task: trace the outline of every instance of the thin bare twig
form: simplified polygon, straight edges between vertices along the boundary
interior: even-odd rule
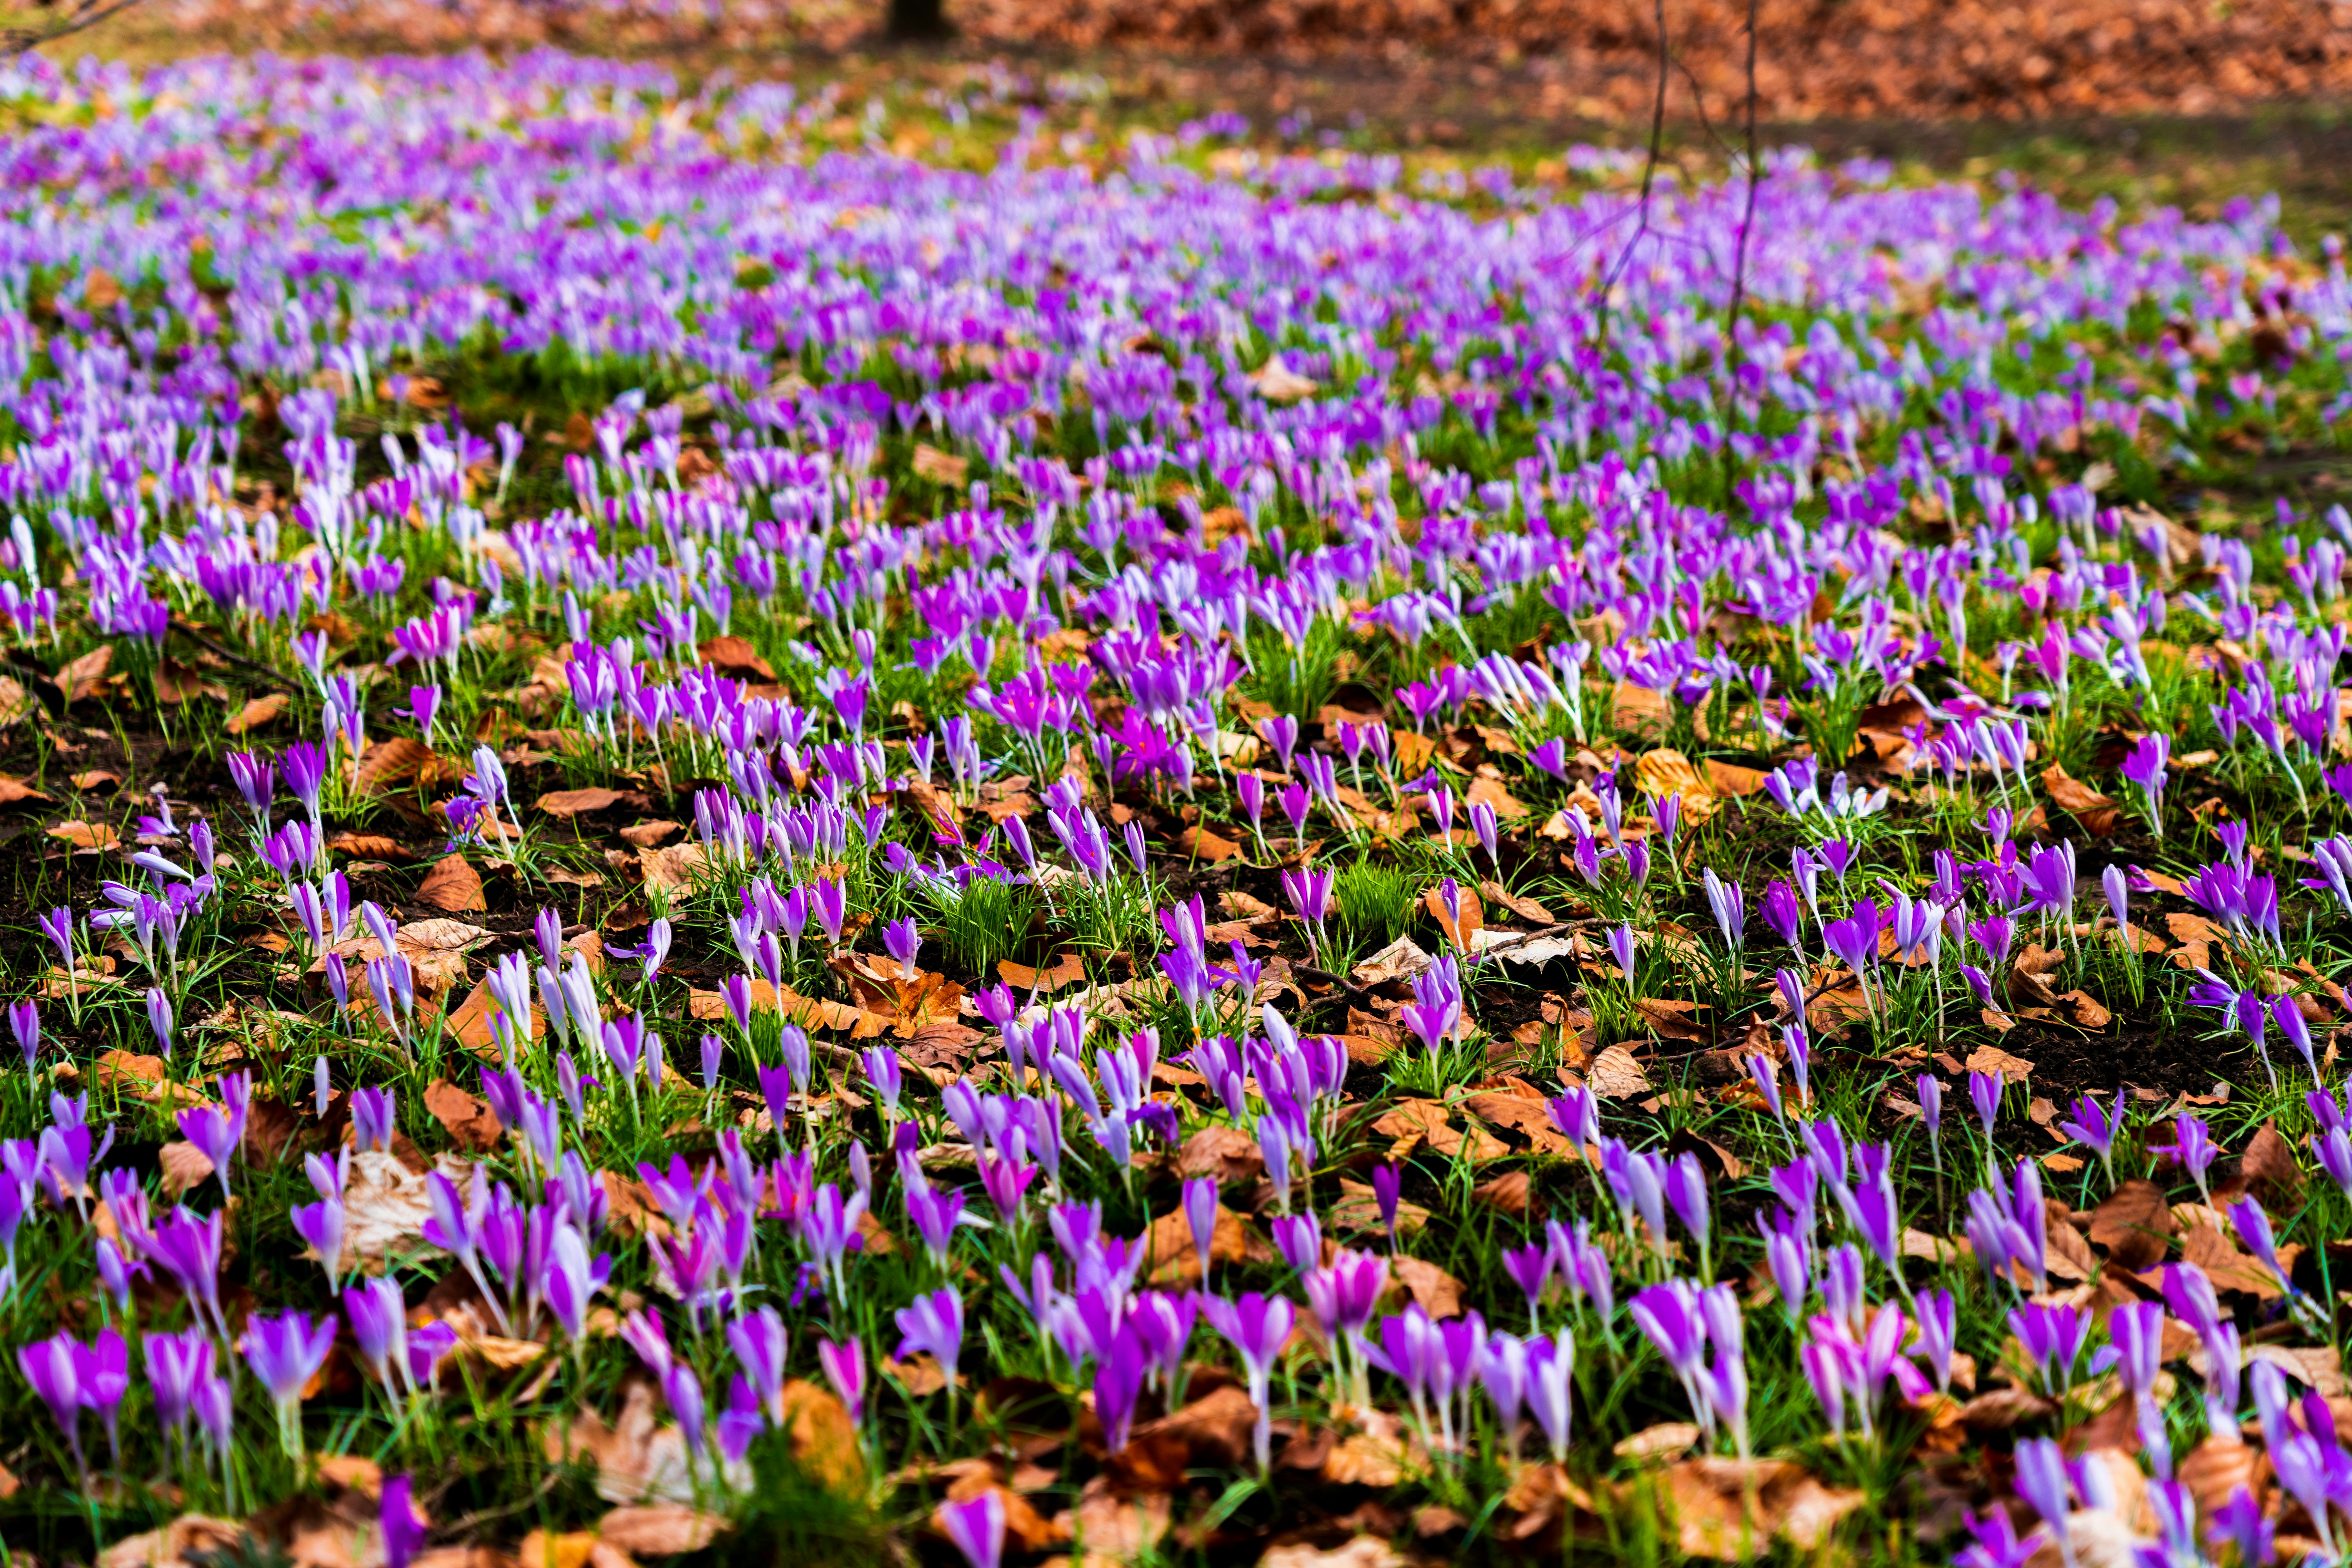
[[[117,0],[111,5],[100,4],[97,0],[84,0],[79,6],[65,17],[44,28],[16,28],[0,31],[0,55],[16,56],[100,25],[110,18],[140,4],[142,0]]]
[[[1664,0],[1654,0],[1654,21],[1658,49],[1653,119],[1639,198],[1637,226],[1600,283],[1598,345],[1605,354],[1610,317],[1610,295],[1639,241],[1647,234],[1656,169],[1661,157],[1671,58],[1665,22]]]
[[[1736,350],[1737,329],[1745,302],[1745,262],[1757,204],[1759,175],[1757,121],[1758,103],[1757,73],[1758,28],[1757,24],[1758,0],[1748,0],[1747,15],[1746,101],[1746,144],[1747,183],[1744,209],[1738,234],[1735,254],[1734,284],[1726,326],[1726,362],[1727,369]]]

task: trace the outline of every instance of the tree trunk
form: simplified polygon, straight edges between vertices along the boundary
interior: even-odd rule
[[[944,14],[943,0],[889,0],[887,27],[888,37],[900,40],[935,39],[947,36],[950,29]]]

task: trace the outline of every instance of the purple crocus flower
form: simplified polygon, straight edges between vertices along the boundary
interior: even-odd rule
[[[896,1357],[901,1361],[919,1352],[932,1354],[947,1379],[948,1397],[952,1405],[964,1323],[963,1306],[960,1293],[950,1285],[929,1295],[917,1297],[908,1307],[895,1310],[894,1317],[902,1337]]]
[[[323,1364],[336,1337],[337,1322],[331,1312],[315,1324],[306,1312],[290,1311],[274,1318],[256,1316],[247,1321],[243,1347],[247,1363],[269,1393],[278,1413],[281,1447],[289,1458],[300,1458],[303,1450],[299,1409],[304,1387]]]
[[[1001,1568],[1006,1529],[1006,1515],[1003,1497],[997,1489],[991,1487],[961,1502],[943,1503],[936,1515],[939,1525],[961,1553],[971,1568]]]
[[[2123,1090],[2116,1091],[2111,1110],[2101,1105],[2092,1095],[2078,1096],[2070,1109],[2073,1119],[2061,1124],[2060,1131],[2089,1147],[2100,1157],[2111,1186],[2114,1180],[2112,1161],[2115,1142],[2125,1123],[2125,1101]]]
[[[846,1407],[853,1424],[862,1420],[865,1386],[865,1365],[862,1342],[853,1339],[839,1342],[820,1337],[817,1348],[819,1363],[834,1391]]]
[[[1203,1296],[1201,1305],[1202,1313],[1241,1357],[1244,1365],[1251,1398],[1258,1412],[1255,1438],[1255,1451],[1261,1475],[1270,1468],[1271,1421],[1270,1384],[1274,1361],[1289,1336],[1296,1321],[1295,1308],[1287,1299],[1247,1292],[1235,1301],[1214,1296]]]
[[[386,1568],[406,1568],[427,1541],[428,1533],[425,1522],[412,1500],[412,1479],[407,1474],[387,1477],[383,1480],[380,1507],[380,1526]]]

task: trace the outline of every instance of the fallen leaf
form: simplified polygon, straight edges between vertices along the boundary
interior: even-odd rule
[[[2105,1248],[2111,1264],[2136,1273],[2152,1267],[2166,1256],[2177,1227],[2165,1192],[2152,1182],[2135,1177],[2121,1183],[2092,1213],[2088,1240]]]
[[[499,1010],[486,980],[476,986],[458,1005],[445,1016],[443,1027],[460,1046],[480,1056],[488,1056],[499,1048],[494,1021]],[[537,1001],[530,1005],[530,1038],[544,1038],[547,1027],[544,1013]]]
[[[1484,912],[1478,895],[1474,889],[1456,886],[1459,918],[1458,926],[1454,913],[1447,910],[1442,886],[1433,886],[1424,891],[1422,903],[1457,951],[1468,952],[1475,938],[1484,927]]]
[[[87,699],[98,692],[110,668],[113,653],[112,644],[106,644],[68,662],[58,669],[56,680],[68,704]]]
[[[1303,1542],[1287,1542],[1270,1547],[1259,1561],[1259,1568],[1405,1568],[1406,1559],[1389,1541],[1377,1535],[1360,1534],[1336,1548],[1322,1549]]]
[[[1204,826],[1195,825],[1184,828],[1176,840],[1178,850],[1192,859],[1215,863],[1239,857],[1242,852],[1242,844]]]
[[[1473,1201],[1485,1204],[1515,1217],[1525,1217],[1530,1206],[1531,1179],[1528,1172],[1513,1170],[1471,1189],[1470,1195]]]
[[[1532,899],[1513,893],[1500,883],[1489,879],[1480,883],[1479,889],[1484,897],[1508,910],[1516,916],[1538,925],[1551,925],[1555,919],[1547,907]]]
[[[291,699],[286,692],[273,692],[247,701],[225,724],[226,732],[233,736],[241,736],[272,722],[286,710]]]
[[[358,859],[401,863],[409,862],[420,858],[394,839],[383,835],[350,832],[340,832],[330,837],[327,847],[331,852],[344,854]]]
[[[428,1085],[424,1095],[425,1107],[459,1147],[472,1152],[484,1152],[496,1147],[502,1131],[488,1102],[467,1092],[445,1079],[437,1079]]]
[[[431,750],[414,737],[398,736],[369,745],[361,756],[353,779],[354,791],[364,795],[383,795],[418,780],[427,767],[440,761]]]
[[[915,446],[910,467],[917,476],[953,489],[959,489],[968,481],[969,459],[926,443],[919,442]]]
[[[346,1225],[341,1268],[366,1268],[379,1271],[390,1261],[434,1251],[423,1240],[423,1226],[432,1214],[428,1176],[411,1170],[392,1153],[378,1150],[353,1152],[344,1195]]]
[[[1635,763],[1635,783],[1640,792],[1654,800],[1680,795],[1684,817],[1694,824],[1705,821],[1716,812],[1717,805],[1710,784],[1679,750],[1662,748],[1644,752]],[[1629,690],[1641,693],[1642,688],[1629,688],[1622,682],[1617,690],[1621,705]],[[1657,717],[1662,722],[1664,716],[1663,701],[1657,701]],[[1657,695],[1648,693],[1654,702]]]
[[[1351,978],[1360,984],[1369,986],[1412,978],[1433,967],[1434,959],[1406,937],[1401,937],[1396,942],[1357,966],[1351,973]]]
[[[11,805],[28,801],[47,803],[53,797],[39,790],[32,787],[26,779],[13,774],[0,773],[0,805]]]
[[[672,891],[690,891],[697,875],[708,866],[708,856],[702,846],[696,843],[682,843],[642,851],[637,858],[639,870],[645,886],[650,889]]]
[[[1622,1099],[1648,1092],[1652,1087],[1642,1067],[1622,1045],[1611,1045],[1594,1058],[1586,1074],[1586,1088],[1601,1098]]]
[[[320,1477],[335,1486],[360,1492],[373,1500],[380,1496],[383,1477],[381,1468],[375,1461],[356,1454],[323,1455],[316,1461]]]
[[[682,830],[680,824],[664,818],[636,823],[620,829],[620,837],[625,841],[641,849],[654,848]]]
[[[488,909],[483,879],[461,854],[450,854],[436,863],[426,874],[417,889],[417,900],[450,913],[482,912]]]
[[[2117,803],[2111,797],[2095,791],[2067,774],[2063,767],[2054,763],[2040,775],[2055,804],[2077,818],[2094,837],[2110,837],[2120,825],[2121,814]]]
[[[466,953],[489,939],[491,933],[483,928],[452,919],[436,917],[400,924],[394,931],[394,949],[410,962],[419,991],[438,996],[465,977]],[[373,934],[362,931],[331,949],[350,963],[383,956],[380,944]],[[323,973],[323,959],[312,963],[310,973]]]
[[[2239,1172],[2252,1195],[2272,1213],[2285,1213],[2293,1208],[2300,1193],[2302,1175],[2292,1149],[2277,1131],[2273,1121],[2266,1121],[2250,1142],[2240,1162]]]
[[[620,1413],[609,1426],[593,1408],[582,1411],[567,1429],[550,1424],[544,1440],[550,1461],[581,1458],[596,1467],[595,1492],[607,1502],[625,1504],[663,1500],[691,1504],[697,1500],[698,1477],[679,1429],[671,1422],[649,1382],[634,1377],[627,1383]]]
[[[1978,1047],[1966,1061],[1966,1069],[1972,1072],[2000,1075],[2005,1083],[2025,1082],[2034,1068],[2032,1063],[1993,1046],[1988,1045]]]
[[[180,1515],[166,1527],[118,1540],[97,1557],[99,1568],[171,1568],[190,1563],[201,1557],[225,1558],[243,1548],[247,1537],[245,1526],[230,1521],[193,1513]]]
[[[1742,1561],[1759,1555],[1769,1539],[1784,1540],[1801,1552],[1815,1550],[1839,1521],[1864,1502],[1861,1490],[1827,1488],[1799,1464],[1783,1460],[1747,1460],[1710,1456],[1685,1459],[1666,1470],[1667,1490],[1673,1502],[1682,1551],[1688,1555]]]
[[[1186,1139],[1177,1156],[1177,1173],[1185,1178],[1212,1177],[1222,1186],[1254,1181],[1265,1173],[1264,1155],[1257,1140],[1238,1127],[1219,1122],[1199,1128]]]
[[[757,652],[749,641],[740,637],[730,634],[707,639],[698,645],[697,650],[706,664],[730,677],[773,684],[779,678],[772,665]]]
[[[79,820],[68,820],[48,829],[48,836],[67,842],[84,851],[100,851],[115,846],[119,840],[119,833],[110,824],[95,824]]]
[[[215,1168],[212,1161],[191,1142],[182,1140],[164,1142],[158,1152],[158,1163],[161,1168],[163,1192],[167,1198],[175,1200],[214,1176]]]
[[[1059,955],[1051,965],[1044,968],[1033,968],[1007,959],[998,961],[997,969],[1000,979],[1016,990],[1047,994],[1072,984],[1084,984],[1087,978],[1085,962],[1079,953],[1070,952]]]
[[[677,1555],[706,1548],[729,1528],[727,1520],[677,1502],[648,1505],[626,1505],[610,1510],[598,1523],[596,1536],[606,1545],[624,1552],[657,1556]]]
[[[2247,1348],[2248,1362],[2267,1362],[2309,1387],[2327,1400],[2342,1399],[2352,1392],[2343,1371],[2339,1352],[2333,1346],[2257,1343]]]
[[[76,791],[85,793],[113,785],[120,785],[121,776],[107,770],[88,770],[71,774],[68,782]]]
[[[560,818],[567,818],[608,808],[623,798],[620,792],[598,786],[551,792],[541,795],[536,802],[538,810]]]
[[[1682,1454],[1696,1445],[1701,1436],[1697,1425],[1683,1422],[1656,1423],[1615,1443],[1612,1451],[1617,1458],[1639,1461]]]
[[[1391,1259],[1391,1274],[1407,1294],[1434,1320],[1458,1315],[1463,1310],[1463,1283],[1439,1267],[1410,1255],[1400,1254]]]

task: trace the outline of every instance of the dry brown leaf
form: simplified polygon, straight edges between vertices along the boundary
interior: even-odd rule
[[[621,792],[598,786],[549,792],[541,795],[535,803],[538,810],[560,818],[567,818],[608,808],[623,798]]]
[[[1353,1485],[1385,1490],[1399,1485],[1414,1458],[1411,1444],[1399,1421],[1383,1412],[1360,1408],[1354,1412],[1361,1429],[1340,1440],[1323,1459],[1320,1471],[1323,1479],[1335,1485]]]
[[[316,1463],[320,1477],[332,1485],[359,1492],[372,1500],[380,1496],[383,1477],[381,1468],[375,1461],[360,1455],[340,1454],[320,1457]]]
[[[483,928],[452,919],[437,917],[399,924],[394,932],[394,947],[411,964],[419,991],[438,996],[465,977],[466,953],[488,940],[491,933]],[[331,949],[351,964],[383,956],[381,945],[372,933],[358,932]],[[311,963],[310,973],[323,973],[323,959]]]
[[[783,1388],[784,1426],[790,1432],[793,1452],[803,1469],[827,1487],[854,1496],[861,1492],[866,1481],[866,1466],[856,1426],[840,1399],[828,1388],[803,1380],[789,1380]]]
[[[680,824],[665,818],[636,823],[620,829],[620,837],[640,849],[655,848],[683,829]]]
[[[914,448],[910,467],[916,476],[953,489],[959,489],[967,483],[969,473],[969,459],[928,443],[919,442]]]
[[[550,1424],[543,1441],[551,1462],[576,1457],[595,1465],[597,1492],[605,1501],[623,1505],[657,1500],[691,1504],[696,1500],[697,1475],[677,1426],[668,1422],[660,1401],[649,1383],[634,1377],[627,1384],[619,1415],[608,1426],[594,1409],[582,1410],[567,1429]]]
[[[415,781],[440,759],[420,741],[411,737],[398,736],[369,745],[361,755],[353,780],[353,788],[362,795],[383,795]]]
[[[1977,1048],[1967,1060],[1965,1066],[1969,1071],[2000,1075],[2006,1083],[2026,1082],[2034,1068],[2032,1062],[1995,1047],[1988,1045]]]
[[[460,1046],[478,1056],[488,1057],[498,1049],[498,1042],[492,1021],[498,1011],[486,980],[477,985],[457,1007],[445,1016],[444,1028]],[[542,1008],[535,1002],[530,1005],[530,1037],[534,1040],[543,1037],[548,1027]]]
[[[1359,1233],[1381,1229],[1384,1225],[1374,1189],[1368,1184],[1343,1177],[1339,1184],[1340,1198],[1329,1210],[1327,1217],[1334,1231]],[[1417,1204],[1401,1198],[1395,1212],[1395,1226],[1399,1237],[1408,1237],[1424,1228],[1431,1218],[1430,1211]]]
[[[423,1226],[432,1214],[428,1176],[410,1170],[394,1155],[382,1150],[353,1152],[345,1193],[346,1225],[341,1268],[363,1268],[378,1272],[392,1259],[432,1251],[423,1238]]]
[[[110,1545],[98,1558],[99,1568],[171,1568],[190,1563],[204,1553],[226,1554],[237,1550],[247,1538],[245,1526],[230,1521],[192,1513],[179,1516],[164,1528],[121,1539]]]
[[[1522,1170],[1506,1173],[1473,1188],[1470,1194],[1473,1201],[1486,1205],[1515,1217],[1524,1217],[1529,1210],[1532,1186],[1530,1175]]]
[[[2138,1273],[2165,1258],[2177,1227],[2165,1192],[2150,1181],[2134,1177],[2120,1183],[2093,1213],[2087,1239],[2106,1249],[2111,1264]]]
[[[2302,1174],[2291,1147],[2277,1131],[2273,1121],[2266,1121],[2250,1142],[2240,1161],[2239,1173],[2251,1194],[2267,1209],[2277,1215],[2292,1210],[2301,1191]]]
[[[47,803],[53,797],[31,786],[28,781],[17,775],[0,773],[0,805],[9,805],[30,801]]]
[[[1177,1156],[1177,1173],[1183,1177],[1213,1177],[1223,1186],[1253,1181],[1265,1174],[1264,1154],[1257,1141],[1241,1129],[1228,1124],[1214,1123],[1200,1128],[1188,1136]]]
[[[419,885],[416,895],[418,900],[449,913],[487,912],[488,907],[485,885],[478,872],[459,854],[449,854],[433,866]]]
[[[1307,1542],[1288,1542],[1270,1547],[1259,1562],[1258,1568],[1406,1568],[1406,1559],[1385,1537],[1360,1533],[1339,1547],[1321,1549]]]
[[[1864,1500],[1861,1490],[1828,1489],[1797,1463],[1780,1460],[1744,1460],[1700,1456],[1670,1467],[1665,1475],[1684,1553],[1740,1562],[1764,1554],[1770,1540],[1784,1540],[1802,1552],[1818,1547],[1837,1521]]]
[[[119,841],[120,836],[116,828],[109,824],[70,820],[59,824],[48,829],[48,836],[67,842],[84,851],[99,851],[114,847]]]
[[[413,861],[419,857],[394,839],[384,835],[352,832],[339,832],[330,837],[327,847],[331,852],[348,855],[357,859],[381,861],[398,864]]]
[[[1199,1284],[1201,1278],[1200,1263],[1188,1216],[1180,1208],[1153,1221],[1142,1240],[1150,1283],[1163,1289]],[[1272,1261],[1276,1256],[1269,1243],[1251,1227],[1243,1215],[1219,1205],[1212,1232],[1211,1257],[1212,1263],[1256,1263]]]
[[[1682,752],[1662,747],[1641,755],[1635,765],[1635,784],[1640,792],[1654,800],[1680,795],[1684,817],[1694,824],[1706,821],[1717,808],[1709,780],[1698,771]],[[1628,688],[1621,684],[1619,690],[1621,703]],[[1659,703],[1659,719],[1664,720],[1664,704]]]
[[[84,700],[99,692],[110,668],[113,653],[113,646],[108,643],[70,661],[58,669],[56,680],[68,704]]]
[[[1652,1087],[1643,1069],[1627,1048],[1621,1044],[1607,1047],[1594,1058],[1586,1074],[1586,1088],[1601,1098],[1623,1099],[1649,1092]]]
[[[1009,959],[999,961],[997,967],[1000,979],[1018,991],[1049,994],[1071,984],[1084,984],[1087,978],[1085,962],[1077,952],[1062,953],[1050,965],[1040,969],[1018,963]]]
[[[483,1152],[495,1148],[502,1132],[499,1124],[487,1101],[467,1092],[445,1079],[437,1079],[429,1084],[424,1095],[424,1104],[458,1147],[472,1152]]]
[[[88,770],[71,774],[68,781],[76,791],[86,793],[121,784],[120,774],[105,770]]]
[[[226,732],[233,736],[241,736],[273,722],[285,710],[290,701],[289,694],[283,692],[272,692],[247,701],[225,724]]]
[[[158,1162],[162,1171],[163,1191],[166,1197],[174,1200],[214,1177],[215,1168],[211,1160],[191,1142],[182,1140],[164,1142],[158,1152]]]
[[[1496,1126],[1516,1131],[1527,1137],[1536,1151],[1549,1153],[1570,1153],[1575,1147],[1551,1122],[1547,1103],[1539,1095],[1534,1100],[1511,1092],[1490,1090],[1469,1094],[1459,1102],[1464,1110]]]
[[[527,1533],[519,1546],[515,1561],[516,1568],[628,1568],[634,1561],[617,1548],[605,1547],[591,1531],[552,1532],[544,1529],[535,1529]]]
[[[1482,773],[1473,779],[1464,795],[1465,807],[1482,804],[1493,809],[1498,820],[1505,824],[1515,823],[1529,816],[1531,811],[1526,805],[1510,795],[1501,781]]]
[[[1242,854],[1243,845],[1202,826],[1195,825],[1184,828],[1176,840],[1178,850],[1192,859],[1215,863],[1233,858]]]
[[[1612,1451],[1617,1458],[1637,1461],[1642,1461],[1679,1456],[1696,1445],[1700,1437],[1700,1428],[1695,1424],[1684,1422],[1655,1423],[1614,1444]]]
[[[1446,908],[1442,887],[1433,886],[1424,890],[1422,903],[1457,951],[1467,952],[1485,925],[1483,908],[1476,890],[1456,886],[1460,924]]]
[[[704,662],[723,674],[736,679],[774,683],[780,679],[772,665],[759,654],[746,639],[730,634],[706,639],[697,648]]]
[[[2209,1436],[2179,1461],[2176,1477],[2196,1500],[2200,1515],[2210,1519],[2241,1488],[2252,1494],[2256,1489],[2256,1468],[2263,1458],[2261,1450],[2242,1441],[2234,1432],[2228,1436]]]
[[[624,1552],[654,1556],[677,1555],[704,1549],[730,1528],[727,1520],[676,1502],[647,1505],[626,1505],[610,1510],[598,1523],[596,1536],[606,1545]]]
[[[690,891],[696,877],[708,867],[708,856],[701,844],[682,843],[663,847],[641,850],[637,858],[639,870],[646,889],[676,892]]]
[[[1409,1255],[1400,1254],[1391,1260],[1392,1278],[1431,1318],[1444,1318],[1457,1315],[1463,1310],[1463,1283],[1436,1265]]]
[[[2111,797],[2095,791],[2066,773],[2063,767],[2054,763],[2042,773],[2042,781],[2055,804],[2077,818],[2094,837],[2110,837],[2120,825],[2121,814],[2117,803]]]
[[[1396,942],[1355,967],[1350,977],[1360,984],[1368,986],[1410,979],[1429,970],[1435,962],[1433,956],[1421,949],[1408,937],[1400,937]]]

